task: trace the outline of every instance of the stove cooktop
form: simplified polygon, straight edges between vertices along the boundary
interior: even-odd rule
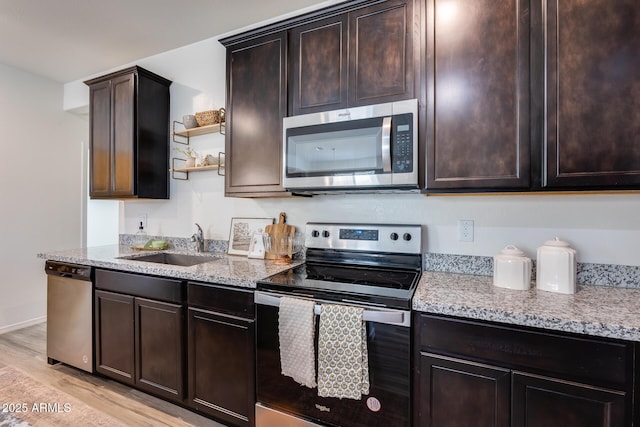
[[[339,266],[311,263],[307,263],[287,271],[277,274],[259,282],[257,286],[258,290],[273,291],[319,299],[342,302],[355,302],[365,304],[405,309],[410,309],[411,299],[421,275],[421,271],[399,269],[379,268],[371,266]]]
[[[421,225],[324,223],[308,223],[305,231],[306,263],[290,270],[280,273],[257,283],[258,290],[270,291],[316,299],[409,309],[411,304],[411,299],[421,275],[422,259],[421,255],[422,229]]]

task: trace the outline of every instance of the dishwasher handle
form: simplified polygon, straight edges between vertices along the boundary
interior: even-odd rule
[[[368,307],[358,306],[364,309],[363,314],[363,320],[366,321],[408,327],[410,326],[411,316],[409,311],[390,309]],[[254,302],[259,305],[264,305],[276,307],[279,307],[280,303],[280,297],[287,295],[274,296],[257,290],[254,295]],[[321,314],[321,304],[316,301],[316,305],[314,307],[314,314],[319,315]],[[343,304],[346,305],[354,305],[352,304]]]

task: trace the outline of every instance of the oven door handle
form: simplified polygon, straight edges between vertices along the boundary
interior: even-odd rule
[[[363,319],[364,321],[409,327],[411,317],[409,311],[405,311],[392,309],[375,309],[365,308],[363,312]],[[270,295],[260,291],[256,291],[254,295],[254,301],[256,304],[277,307],[280,305],[280,297]],[[314,308],[314,312],[317,316],[321,314],[321,304],[316,304]],[[342,304],[345,305],[353,305],[351,304]]]

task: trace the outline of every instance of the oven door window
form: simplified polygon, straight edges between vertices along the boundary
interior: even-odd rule
[[[286,177],[299,177],[330,176],[352,174],[383,174],[382,153],[382,117],[375,118],[287,129],[286,158]]]

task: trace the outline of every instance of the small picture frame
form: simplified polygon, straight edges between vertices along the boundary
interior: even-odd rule
[[[275,219],[271,218],[232,218],[231,223],[228,250],[228,255],[242,255],[247,256],[249,253],[251,243],[254,233],[264,233],[267,225],[272,225]]]

